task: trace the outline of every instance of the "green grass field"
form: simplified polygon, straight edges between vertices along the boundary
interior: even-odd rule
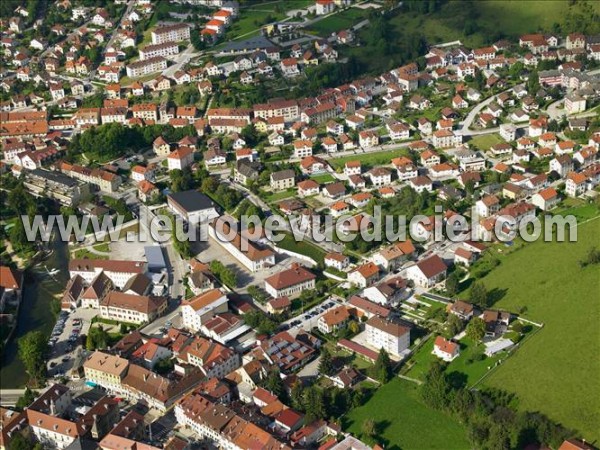
[[[512,311],[518,311],[523,307],[527,308],[522,316],[545,324],[544,328],[540,331],[484,381],[485,385],[503,389],[518,394],[520,408],[545,413],[552,419],[576,430],[589,441],[598,441],[600,434],[597,425],[600,421],[599,401],[600,397],[600,326],[600,305],[598,301],[600,289],[600,266],[590,266],[581,269],[578,263],[587,253],[592,246],[597,245],[600,232],[600,218],[578,225],[578,241],[574,243],[547,243],[540,241],[528,245],[505,256],[500,256],[501,264],[482,280],[488,289],[498,289],[504,296],[493,306]]]
[[[401,156],[407,156],[409,153],[407,148],[399,148],[399,149],[381,152],[359,153],[352,155],[328,160],[329,164],[335,169],[343,169],[346,162],[351,161],[359,161],[368,168],[379,165],[390,164],[392,159]]]
[[[401,39],[405,35],[422,35],[429,45],[460,40],[464,45],[475,48],[490,44],[502,37],[517,38],[520,34],[543,32],[552,32],[555,24],[564,25],[570,8],[583,17],[589,16],[578,3],[570,7],[568,0],[488,0],[468,1],[450,0],[442,5],[440,9],[434,13],[424,15],[419,13],[398,11],[390,21],[394,35]],[[362,63],[366,71],[373,74],[388,70],[408,61],[403,61],[394,54],[384,55],[376,45],[369,44],[361,46],[341,48],[341,55],[345,57],[354,56]],[[600,2],[591,0],[586,3],[600,14]],[[369,30],[367,26],[359,33],[363,41],[368,42]],[[600,33],[600,25],[587,26],[590,34]],[[465,35],[466,23],[470,23],[474,26],[469,35]]]
[[[102,256],[92,252],[87,249],[86,250],[85,248],[74,251],[73,256],[73,258],[78,259],[86,259],[97,260],[108,259],[108,255],[104,256],[103,254]]]
[[[305,240],[297,242],[292,234],[286,232],[284,238],[276,244],[278,247],[294,252],[307,256],[313,259],[318,263],[322,264],[326,253],[323,249]]]
[[[571,215],[575,216],[578,222],[587,220],[597,216],[598,214],[598,209],[595,205],[587,203],[580,199],[572,198],[567,198],[561,203],[561,207],[554,212],[554,214]]]
[[[337,13],[323,19],[315,23],[310,26],[310,31],[313,31],[323,37],[328,37],[331,33],[347,29],[361,21],[367,16],[367,11],[356,8],[350,8],[348,9]]]
[[[471,3],[472,8],[466,8],[466,3],[462,1],[451,0],[442,6],[440,10],[435,13],[424,16],[414,13],[399,14],[392,20],[395,26],[409,32],[421,31],[430,43],[438,43],[451,41],[459,39],[467,46],[481,46],[486,44],[489,36],[495,32],[500,32],[506,36],[515,38],[522,34],[539,32],[540,30],[551,31],[554,23],[562,24],[569,9],[569,2],[565,0],[481,0]],[[477,28],[474,33],[468,36],[465,35],[465,21],[472,17],[477,14],[476,22]],[[600,4],[596,2],[589,2],[596,10],[600,12]]]
[[[366,442],[384,444],[385,448],[394,449],[429,450],[439,449],[448,450],[470,449],[464,427],[442,412],[430,409],[420,401],[417,384],[396,378],[376,391],[372,398],[364,405],[353,410],[343,418],[343,429],[350,432]],[[362,424],[366,418],[371,418],[375,421],[377,430],[377,439],[373,439],[363,435]]]
[[[286,15],[276,10],[276,4],[266,3],[253,5],[252,8],[245,8],[241,10],[238,18],[234,20],[232,24],[226,33],[226,41],[239,38],[247,38],[251,36],[250,33],[257,31],[264,25],[273,21],[283,20]]]
[[[327,173],[323,174],[322,174],[311,176],[310,178],[320,184],[335,182],[336,180],[333,176]]]
[[[261,192],[261,197],[268,203],[275,203],[288,198],[295,196],[297,192],[295,188],[285,190],[281,191],[269,192]]]
[[[470,145],[472,145],[484,151],[489,151],[490,147],[497,144],[507,142],[497,134],[489,134],[483,135],[475,136],[468,141]]]
[[[469,339],[465,337],[460,342],[460,355],[448,365],[447,373],[458,372],[466,375],[466,382],[467,386],[471,386],[476,382],[500,359],[505,357],[505,354],[497,355],[491,358],[477,359],[477,355],[483,355],[484,349],[483,344],[476,345]],[[410,360],[415,363],[406,374],[406,375],[423,381],[425,376],[432,362],[439,359],[432,352],[435,338],[431,337]]]

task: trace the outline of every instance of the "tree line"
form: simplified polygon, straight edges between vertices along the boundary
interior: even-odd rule
[[[444,411],[466,425],[469,439],[474,448],[485,450],[505,450],[526,448],[530,444],[541,444],[556,448],[566,439],[573,436],[573,432],[553,422],[543,414],[535,412],[523,412],[514,410],[515,396],[499,390],[471,390],[466,387],[464,379],[455,373],[446,373],[446,364],[436,361],[431,366],[420,389],[420,395],[425,404],[434,409]]]
[[[137,152],[149,148],[157,137],[161,136],[168,142],[178,141],[186,136],[196,135],[195,128],[191,125],[180,128],[175,128],[169,125],[154,125],[142,127],[138,126],[126,127],[119,123],[110,123],[93,127],[74,137],[69,144],[66,158],[71,159],[75,156],[84,153],[89,160],[101,160],[105,161],[123,156],[128,151]]]

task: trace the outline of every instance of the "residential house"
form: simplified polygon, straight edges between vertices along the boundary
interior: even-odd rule
[[[420,261],[407,269],[406,276],[413,281],[416,285],[429,288],[434,286],[446,278],[447,267],[443,260],[438,255],[433,255],[428,258]]]

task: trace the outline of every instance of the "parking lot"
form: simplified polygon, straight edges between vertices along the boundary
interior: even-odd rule
[[[283,330],[288,330],[288,332],[294,336],[301,330],[309,331],[316,327],[319,319],[326,312],[333,308],[342,305],[337,299],[329,296],[326,300],[304,312],[304,313],[283,323],[279,328]]]
[[[111,258],[118,260],[134,260],[144,261],[146,260],[144,247],[148,245],[152,245],[152,242],[128,242],[124,240],[121,240],[110,243]]]
[[[205,242],[197,242],[196,247],[199,251],[197,255],[197,259],[205,263],[209,263],[214,260],[220,261],[227,267],[233,270],[237,276],[238,286],[244,286],[235,291],[242,294],[247,293],[247,287],[251,285],[255,285],[260,287],[264,286],[264,280],[274,274],[291,267],[294,262],[303,263],[300,259],[281,254],[276,253],[276,264],[271,268],[252,273],[218,243],[212,238]]]
[[[98,312],[91,309],[80,309],[70,313],[65,311],[61,312],[53,331],[49,343],[49,358],[47,363],[48,375],[52,377],[66,375],[71,368],[75,357],[81,354],[82,349],[81,336],[87,334],[91,325],[91,320]]]

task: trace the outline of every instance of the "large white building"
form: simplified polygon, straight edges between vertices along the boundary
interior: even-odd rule
[[[199,367],[205,375],[209,378],[215,377],[220,379],[225,377],[226,375],[240,367],[241,362],[240,355],[233,350],[219,343],[203,337],[194,337],[194,339],[182,348],[178,356],[178,360]]]
[[[407,269],[407,278],[413,281],[417,286],[426,287],[431,287],[445,279],[447,267],[441,258],[437,254],[421,261]]]
[[[377,316],[372,316],[366,323],[367,343],[372,346],[379,349],[384,348],[390,355],[398,356],[410,346],[410,329],[408,327]]]
[[[195,224],[208,222],[213,219],[219,216],[214,203],[206,195],[194,190],[185,191],[172,193],[167,196],[167,201],[169,209],[189,223]]]
[[[204,323],[213,318],[215,314],[227,312],[228,308],[227,302],[228,302],[227,296],[221,291],[217,289],[212,289],[182,303],[182,321],[183,327],[191,331],[196,332],[200,331]]]
[[[294,263],[291,268],[278,273],[270,277],[265,280],[265,291],[274,298],[287,296],[289,299],[298,297],[304,290],[314,289],[316,277],[313,273],[296,263]]]
[[[209,225],[209,236],[212,238],[247,268],[251,272],[255,272],[275,266],[275,253],[270,249],[259,245],[247,238],[243,237],[237,231],[232,240],[227,236],[229,233],[229,225],[223,224],[222,230],[218,223]]]
[[[63,417],[65,416],[72,403],[72,394],[67,386],[56,384],[33,402],[25,411],[31,432],[35,440],[41,444],[45,448],[62,449],[66,448],[78,438],[84,435],[85,431],[79,422],[74,422]]]
[[[151,33],[152,44],[161,44],[167,42],[178,42],[190,39],[190,25],[183,23],[179,24],[176,24],[164,26],[155,29]]]
[[[110,291],[100,303],[100,316],[106,319],[138,324],[146,323],[150,323],[163,314],[167,306],[167,301],[165,297],[147,296],[143,296],[115,291]]]
[[[165,57],[179,54],[179,48],[177,43],[173,42],[166,42],[161,44],[151,44],[146,46],[139,51],[140,60],[147,60],[151,58],[158,57]]]
[[[88,285],[102,270],[106,276],[111,280],[116,287],[123,288],[132,276],[139,274],[144,274],[146,271],[146,263],[141,261],[105,260],[79,259],[74,259],[69,261],[69,276],[72,278],[77,275],[81,276]]]
[[[163,57],[160,56],[150,57],[150,58],[138,61],[127,65],[126,70],[127,76],[131,78],[141,77],[149,74],[164,71],[167,67],[167,60]]]

